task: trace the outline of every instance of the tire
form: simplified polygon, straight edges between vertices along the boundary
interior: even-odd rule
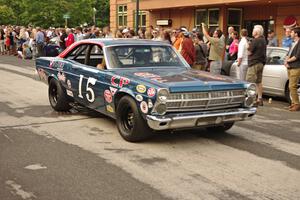
[[[214,132],[225,132],[233,127],[234,123],[235,122],[230,122],[228,123],[224,123],[224,124],[220,126],[215,126],[205,128],[209,131]]]
[[[117,106],[116,113],[116,121],[119,132],[123,139],[129,142],[139,142],[147,139],[151,137],[153,133],[152,132],[145,121],[142,117],[140,112],[134,99],[129,96],[125,96],[120,99],[120,100]]]
[[[64,111],[62,112],[69,111],[71,108],[70,103],[66,94],[65,90],[59,82],[53,78],[52,78],[49,83],[48,94],[50,104],[52,108],[56,111]]]

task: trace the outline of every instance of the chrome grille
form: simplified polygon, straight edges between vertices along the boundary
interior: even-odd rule
[[[220,91],[204,92],[182,93],[171,93],[168,98],[167,103],[167,111],[170,112],[180,111],[184,111],[191,110],[189,111],[209,110],[227,108],[231,108],[239,106],[244,102],[245,96],[245,90],[232,90],[228,91]]]

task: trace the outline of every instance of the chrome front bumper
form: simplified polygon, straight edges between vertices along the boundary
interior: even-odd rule
[[[238,108],[236,109],[231,109],[214,111],[196,112],[182,113],[168,114],[163,116],[159,116],[147,115],[146,118],[149,127],[155,130],[180,129],[183,128],[188,128],[206,126],[212,126],[220,124],[227,122],[241,121],[245,120],[250,119],[254,116],[256,112],[256,108]]]

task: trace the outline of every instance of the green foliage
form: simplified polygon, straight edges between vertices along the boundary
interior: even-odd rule
[[[5,5],[1,6],[0,7],[0,24],[8,24],[13,23],[13,22],[15,18],[13,10],[9,7]]]
[[[71,19],[68,19],[68,26],[73,27],[81,25],[85,23],[89,24],[93,24],[93,17],[94,13],[93,8],[96,8],[97,12],[96,13],[97,25],[104,26],[109,24],[109,0],[17,0],[13,1],[9,0],[0,0],[0,24],[31,25],[35,26],[39,26],[47,28],[51,26],[57,27],[61,27],[65,26],[65,20],[62,15],[69,14]]]

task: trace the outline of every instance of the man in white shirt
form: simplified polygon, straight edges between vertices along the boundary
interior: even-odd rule
[[[246,80],[247,69],[248,65],[248,43],[247,39],[248,33],[246,29],[242,29],[241,32],[241,40],[238,47],[238,57],[237,61],[238,61],[237,65],[239,68],[239,76],[240,80]]]
[[[75,35],[75,39],[76,43],[78,41],[80,41],[84,39],[84,35],[82,33],[82,28],[80,27],[76,27],[75,32],[76,33]]]

